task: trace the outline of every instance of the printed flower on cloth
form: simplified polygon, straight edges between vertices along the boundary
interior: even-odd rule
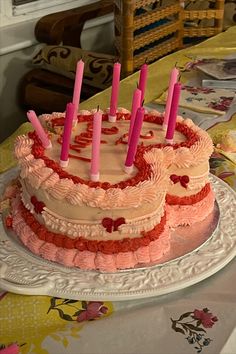
[[[197,87],[182,85],[181,93],[180,97],[179,106],[190,109],[194,111],[200,112],[211,113],[216,113],[222,115],[226,113],[231,105],[235,97],[235,90],[206,88],[207,87]],[[167,96],[167,91],[154,101],[160,104],[165,104]]]
[[[196,309],[193,311],[184,313],[176,320],[171,318],[172,324],[172,329],[176,332],[183,334],[190,345],[193,345],[197,353],[201,353],[204,347],[209,346],[210,342],[212,342],[212,339],[208,337],[207,333],[207,329],[212,328],[219,319],[214,315],[206,308],[202,309],[203,310]]]
[[[18,349],[20,354],[26,354],[30,353],[39,354],[54,354],[53,348],[48,347],[47,340],[48,338],[53,345],[54,341],[62,349],[57,353],[65,353],[67,348],[74,339],[79,340],[80,334],[84,327],[90,324],[92,320],[100,320],[112,314],[113,310],[113,306],[111,302],[96,302],[64,299],[46,296],[32,296],[18,295],[6,292],[0,293],[0,310],[1,314],[0,329],[0,354],[16,354]]]

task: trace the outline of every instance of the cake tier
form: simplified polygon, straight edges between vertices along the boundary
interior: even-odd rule
[[[53,147],[45,150],[35,132],[16,138],[15,153],[20,165],[20,175],[21,191],[12,203],[13,228],[21,240],[33,253],[65,265],[78,267],[82,269],[97,269],[103,271],[132,268],[140,264],[150,264],[161,258],[170,249],[169,226],[187,225],[202,220],[212,211],[214,204],[214,196],[209,183],[209,158],[213,150],[212,142],[208,134],[193,124],[191,120],[178,117],[175,132],[173,145],[165,144],[165,133],[162,129],[163,117],[155,111],[145,115],[132,173],[128,174],[124,172],[124,164],[127,153],[127,140],[130,123],[130,113],[122,108],[117,115],[117,121],[113,123],[108,122],[108,116],[104,112],[103,117],[100,150],[100,182],[91,182],[90,177],[91,149],[93,126],[93,112],[83,111],[78,116],[78,124],[73,129],[71,140],[68,166],[64,168],[59,165],[62,139],[61,134],[63,129],[65,116],[62,112],[40,117],[50,129],[49,135]]]
[[[183,197],[179,197],[167,194],[166,199],[167,203],[166,208],[168,219],[168,223],[170,227],[177,227],[181,225],[192,225],[197,222],[203,221],[214,209],[215,197],[214,193],[209,182],[208,182],[200,192],[194,195],[187,196]]]
[[[57,262],[66,266],[77,267],[84,269],[96,269],[102,271],[115,271],[119,269],[124,269],[133,268],[139,264],[146,264],[155,262],[168,252],[170,247],[169,229],[166,223],[166,219],[165,214],[161,219],[160,223],[147,233],[142,233],[141,237],[131,239],[127,238],[115,241],[110,240],[104,241],[90,241],[80,237],[74,240],[62,235],[50,232],[34,218],[34,217],[22,204],[18,195],[12,202],[12,209],[13,229],[21,240],[24,245],[34,253],[46,259]]]

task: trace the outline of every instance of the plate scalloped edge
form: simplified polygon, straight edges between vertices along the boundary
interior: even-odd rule
[[[119,301],[158,296],[182,289],[197,283],[216,273],[231,261],[236,254],[236,223],[234,223],[236,207],[236,194],[225,182],[212,175],[210,177],[220,210],[221,215],[218,227],[211,238],[199,249],[179,259],[171,261],[166,264],[126,272],[112,273],[101,273],[94,271],[86,271],[64,267],[36,257],[8,238],[1,223],[0,231],[0,288],[15,293],[29,295],[47,295],[73,299]]]

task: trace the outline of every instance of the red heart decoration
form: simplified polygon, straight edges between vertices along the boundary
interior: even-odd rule
[[[170,177],[171,180],[175,185],[178,181],[179,183],[179,176],[178,176],[174,174],[173,173]]]
[[[31,203],[33,204],[35,212],[38,214],[40,213],[41,214],[45,206],[46,205],[42,202],[37,200],[38,199],[34,196],[32,196],[31,199]]]
[[[102,223],[103,227],[107,230],[106,231],[110,233],[114,231],[117,231],[120,225],[125,224],[125,219],[122,217],[115,220],[114,220],[110,218],[103,218]]]
[[[119,218],[115,220],[114,221],[114,227],[113,231],[117,231],[119,226],[123,224],[125,224],[125,220],[122,216],[121,218]]]
[[[110,218],[103,218],[102,223],[103,227],[105,228],[107,232],[111,233],[112,232],[113,224],[113,220]]]
[[[189,183],[189,177],[186,175],[182,176],[180,178],[180,184],[185,188],[187,188],[187,184]]]

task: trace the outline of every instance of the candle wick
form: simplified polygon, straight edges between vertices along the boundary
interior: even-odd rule
[[[148,58],[146,56],[145,60],[145,64],[147,64]]]
[[[178,61],[176,61],[175,66],[176,69],[177,67]]]
[[[143,107],[145,100],[143,100],[141,106]]]
[[[179,83],[181,78],[181,73],[178,78]]]
[[[97,111],[98,113],[100,108],[98,104],[97,109]]]

